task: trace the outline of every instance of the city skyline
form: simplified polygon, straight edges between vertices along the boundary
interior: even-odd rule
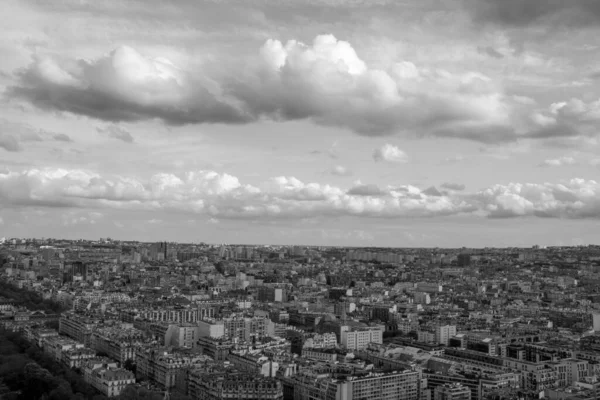
[[[9,17],[0,28],[5,41],[0,47],[0,237],[46,237],[189,241],[372,247],[516,247],[599,244],[600,190],[600,67],[595,55],[600,47],[600,5],[582,0],[564,2],[500,0],[404,1],[265,0],[88,2],[66,0],[59,2],[8,0]]]

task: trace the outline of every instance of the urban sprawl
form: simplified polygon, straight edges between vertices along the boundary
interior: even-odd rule
[[[596,399],[600,369],[600,246],[466,249],[403,249],[150,243],[110,240],[1,239],[0,243],[0,327],[5,332],[15,332],[59,364],[77,371],[99,396],[117,397],[137,387],[167,398],[175,395],[190,399],[406,400],[550,399],[563,400]],[[56,308],[35,309],[14,292],[34,294]]]

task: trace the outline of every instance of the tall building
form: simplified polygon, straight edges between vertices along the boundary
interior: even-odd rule
[[[600,332],[600,313],[594,313],[593,315],[592,313],[593,323],[593,330],[596,332]]]
[[[435,330],[435,340],[438,344],[442,344],[448,347],[449,339],[456,335],[456,326],[452,325],[438,325]]]
[[[162,261],[168,259],[168,246],[167,242],[159,242],[151,245],[150,248],[149,257],[154,260],[158,261]]]

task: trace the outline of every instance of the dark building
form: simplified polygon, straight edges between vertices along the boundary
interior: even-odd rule
[[[459,254],[457,258],[458,266],[461,267],[469,266],[471,263],[471,255],[467,254]]]
[[[89,270],[88,264],[81,261],[71,261],[64,264],[63,275],[63,282],[73,282],[76,276],[81,276],[82,280],[86,281],[88,277],[88,268]]]

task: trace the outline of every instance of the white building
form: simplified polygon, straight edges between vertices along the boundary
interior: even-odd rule
[[[361,350],[366,348],[369,343],[383,344],[383,334],[382,330],[378,329],[371,329],[366,329],[351,331],[345,331],[341,332],[341,342],[342,346],[349,350]]]

